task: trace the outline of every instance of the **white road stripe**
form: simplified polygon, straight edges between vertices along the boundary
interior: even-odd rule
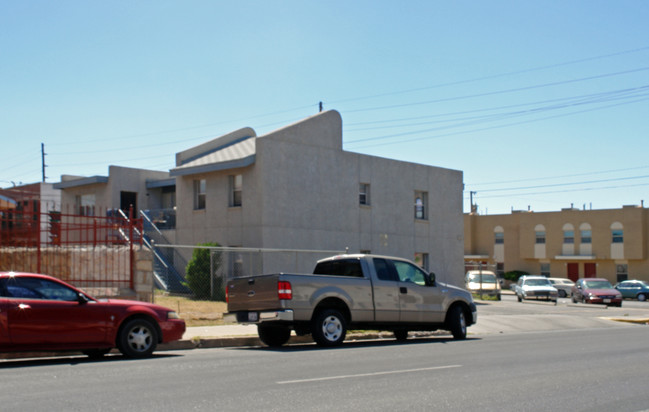
[[[322,381],[353,378],[384,375],[408,373],[424,371],[437,370],[461,367],[463,365],[448,365],[446,366],[442,366],[422,368],[402,370],[390,371],[377,372],[360,374],[350,375],[345,375],[326,377],[305,379],[282,381],[275,382],[278,384],[284,384],[301,383]]]

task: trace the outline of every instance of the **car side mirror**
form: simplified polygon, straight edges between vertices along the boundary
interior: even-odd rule
[[[78,293],[77,298],[78,303],[81,304],[85,304],[89,302],[88,298],[82,293]]]
[[[432,272],[430,272],[428,278],[428,285],[431,286],[435,286],[435,282],[436,278],[435,274]]]

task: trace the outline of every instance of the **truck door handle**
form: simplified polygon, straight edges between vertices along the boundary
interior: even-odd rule
[[[408,293],[408,289],[405,287],[400,287],[400,293],[405,294],[407,294]]]

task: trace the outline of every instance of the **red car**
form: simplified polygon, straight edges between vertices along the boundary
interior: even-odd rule
[[[578,280],[572,288],[572,301],[576,303],[580,302],[584,303],[605,304],[609,306],[616,306],[621,307],[623,298],[620,292],[613,288],[613,287],[607,279],[599,278],[583,278]]]
[[[91,357],[101,357],[116,346],[126,357],[139,358],[151,356],[158,344],[180,339],[185,331],[185,323],[174,311],[158,305],[136,301],[96,299],[56,278],[40,274],[5,272],[0,272],[0,352],[52,351],[80,351]]]

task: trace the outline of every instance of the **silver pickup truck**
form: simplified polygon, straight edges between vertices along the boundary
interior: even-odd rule
[[[467,327],[477,322],[477,310],[470,293],[463,289],[436,281],[434,274],[426,272],[410,261],[393,257],[360,254],[335,256],[318,261],[313,274],[270,274],[236,278],[229,281],[226,287],[226,299],[228,303],[228,312],[224,317],[225,321],[247,324],[257,324],[260,340],[270,346],[281,346],[289,340],[292,329],[299,335],[311,334],[316,343],[322,346],[335,346],[342,344],[348,329],[392,330],[397,340],[406,340],[409,331],[433,331],[439,329],[449,330],[455,339],[465,339],[467,332]]]

